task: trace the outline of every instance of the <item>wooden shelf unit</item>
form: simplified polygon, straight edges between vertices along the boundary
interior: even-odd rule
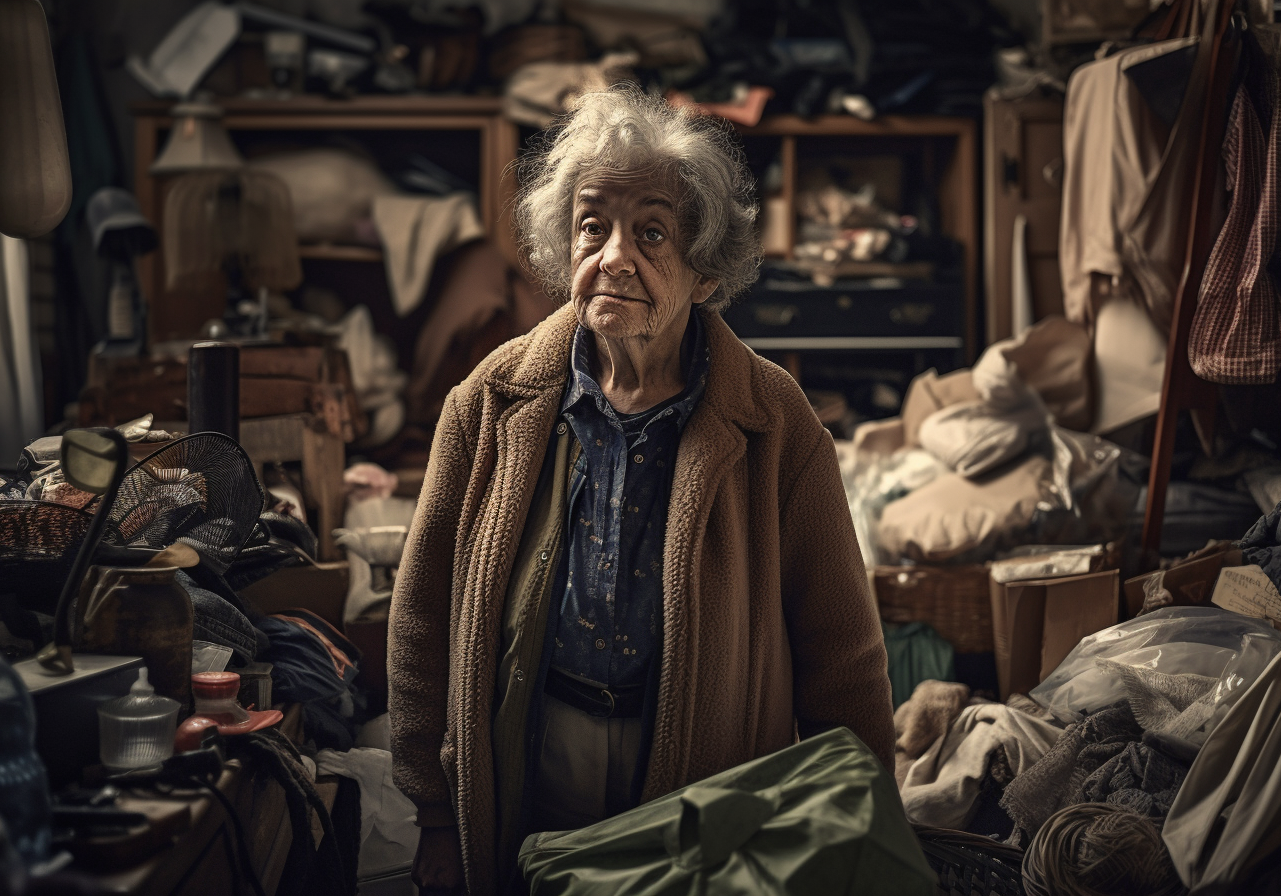
[[[489,234],[509,258],[515,259],[514,242],[502,211],[511,192],[510,178],[504,176],[518,152],[519,129],[501,115],[501,98],[478,96],[363,96],[344,101],[303,94],[288,100],[217,99],[224,113],[222,124],[235,140],[237,132],[272,132],[331,131],[337,132],[414,131],[426,134],[445,131],[476,132],[479,146],[477,193],[481,218]],[[169,294],[165,290],[162,252],[153,253],[139,260],[141,286],[148,303],[152,341],[194,336],[205,319],[222,314],[219,296],[192,297]],[[142,213],[163,233],[164,178],[151,175],[149,170],[173,124],[170,102],[150,101],[135,105],[135,190]],[[318,245],[301,247],[303,259],[377,262],[383,256],[377,249],[355,246]]]
[[[756,126],[736,128],[745,137],[776,137],[780,139],[779,160],[782,171],[781,193],[785,206],[791,210],[786,223],[789,246],[796,243],[797,219],[795,209],[800,167],[804,164],[798,143],[811,138],[842,138],[874,149],[877,141],[893,138],[927,141],[923,149],[932,162],[938,162],[929,141],[935,138],[951,139],[952,147],[938,174],[939,191],[937,197],[940,231],[963,246],[963,275],[965,300],[963,341],[966,359],[972,363],[982,345],[977,328],[980,291],[979,238],[979,168],[977,150],[978,123],[972,118],[945,116],[885,116],[868,122],[850,116],[828,115],[807,119],[791,115],[781,115],[762,119]]]
[[[380,249],[366,246],[323,243],[299,245],[299,258],[310,260],[345,261],[376,263],[381,264],[384,260],[384,252]]]
[[[499,97],[455,96],[362,96],[347,101],[302,95],[289,100],[221,99],[224,126],[234,137],[237,132],[361,131],[475,131],[479,136],[478,196],[482,221],[509,261],[518,258],[507,209],[515,186],[510,167],[520,153],[520,129],[502,116]],[[940,172],[938,203],[941,231],[963,245],[966,355],[972,360],[980,345],[976,324],[979,295],[979,222],[977,124],[973,119],[941,116],[887,116],[871,121],[833,115],[804,119],[790,114],[765,118],[757,126],[737,128],[745,138],[779,138],[783,199],[793,213],[788,220],[789,244],[795,244],[796,222],[794,213],[799,167],[805,160],[797,145],[816,137],[855,141],[863,149],[873,149],[884,137],[925,141],[928,156],[934,160],[931,138],[950,140],[951,146]],[[143,214],[162,228],[163,182],[148,172],[172,123],[170,103],[153,101],[135,105],[135,187]],[[151,308],[151,332],[154,339],[193,335],[201,323],[222,310],[216,302],[193,309],[189,298],[165,294],[162,254],[157,252],[140,260],[142,286]],[[303,260],[373,264],[381,261],[382,253],[373,247],[316,244],[299,247]]]

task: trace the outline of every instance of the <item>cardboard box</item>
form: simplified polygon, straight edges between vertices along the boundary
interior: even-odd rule
[[[1238,548],[1213,554],[1166,570],[1157,570],[1127,580],[1124,585],[1127,619],[1138,615],[1144,603],[1144,585],[1157,576],[1162,576],[1162,586],[1171,592],[1174,606],[1204,606],[1210,604],[1220,571],[1226,567],[1237,567],[1243,564],[1242,552]]]
[[[240,595],[262,613],[267,615],[281,613],[291,608],[301,608],[311,611],[341,631],[344,623],[344,612],[349,582],[349,566],[346,560],[287,567],[278,570],[242,590]]]
[[[1108,570],[1083,575],[1002,583],[992,582],[990,586],[994,641],[998,680],[1002,700],[1014,693],[1027,693],[1052,672],[1081,639],[1119,622],[1119,571]]]
[[[1054,546],[1028,546],[1011,551],[1004,559],[993,561],[988,565],[992,582],[1005,583],[1021,580],[1044,579],[1078,575],[1119,568],[1120,562],[1120,544],[1110,543],[1106,545]]]

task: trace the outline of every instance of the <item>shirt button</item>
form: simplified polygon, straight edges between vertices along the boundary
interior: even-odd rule
[[[539,556],[540,561],[546,562],[549,558],[549,551],[542,551]]]
[[[639,463],[637,464],[643,463],[644,459],[642,455],[638,453],[633,458],[634,462]]]
[[[524,678],[524,674],[521,669],[517,668],[514,673],[514,676],[517,682],[523,682]]]
[[[567,424],[564,422],[560,422],[557,428],[557,434],[564,435],[567,431]]]
[[[604,649],[607,643],[602,639],[598,638],[595,643],[596,649]]]

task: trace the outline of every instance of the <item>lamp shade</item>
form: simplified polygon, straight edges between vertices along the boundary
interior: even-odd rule
[[[38,237],[52,230],[64,217],[72,200],[72,183],[62,111],[45,13],[38,0],[0,0],[0,199],[0,233],[23,239]]]
[[[149,169],[152,174],[171,174],[198,171],[239,169],[245,162],[221,124],[222,110],[211,103],[197,101],[176,105],[172,111],[175,123],[165,148]]]

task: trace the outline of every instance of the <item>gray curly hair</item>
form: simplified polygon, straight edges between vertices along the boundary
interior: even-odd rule
[[[581,96],[573,109],[518,166],[521,188],[515,201],[514,218],[520,244],[530,267],[552,297],[562,302],[568,298],[573,237],[572,214],[575,192],[586,177],[612,172],[652,171],[672,177],[679,186],[678,215],[680,245],[686,262],[696,273],[719,281],[718,287],[703,307],[718,312],[757,278],[762,249],[754,227],[758,210],[753,180],[731,128],[721,120],[686,109],[675,110],[660,98],[648,96],[631,84]]]

